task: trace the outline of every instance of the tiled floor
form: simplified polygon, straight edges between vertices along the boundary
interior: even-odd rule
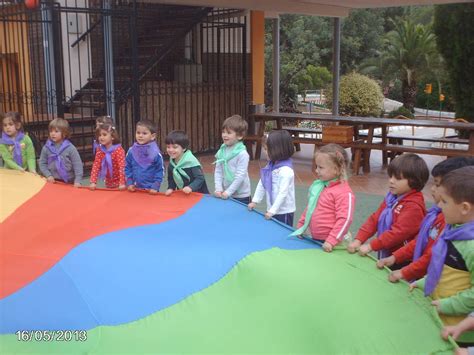
[[[387,191],[387,186],[388,178],[386,170],[382,165],[382,155],[380,151],[373,151],[370,160],[371,172],[368,174],[363,174],[350,177],[349,182],[354,192],[361,192],[378,195],[385,195]],[[297,185],[309,186],[316,177],[311,170],[312,164],[313,146],[307,145],[301,145],[301,152],[296,152],[293,157],[296,179],[295,181]],[[261,160],[254,160],[250,162],[249,172],[251,179],[259,180],[259,170],[267,164],[263,153]],[[204,169],[205,173],[212,174],[214,169],[212,163],[215,159],[213,155],[204,155],[199,157]],[[430,170],[439,162],[443,160],[443,157],[425,155],[420,156],[425,160]],[[432,183],[431,178],[423,190],[426,201],[432,201],[430,190]]]

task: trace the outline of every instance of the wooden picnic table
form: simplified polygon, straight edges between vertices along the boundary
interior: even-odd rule
[[[301,114],[279,113],[260,113],[251,115],[255,121],[260,123],[257,131],[255,135],[249,136],[249,140],[256,143],[256,158],[260,159],[261,147],[265,131],[265,122],[276,122],[277,129],[283,129],[283,121],[297,123],[301,121],[315,121],[323,123],[331,123],[345,125],[350,125],[354,127],[354,145],[360,146],[360,137],[364,137],[363,149],[366,150],[366,158],[364,162],[364,170],[369,172],[369,165],[370,151],[374,149],[386,152],[410,152],[422,154],[426,154],[446,156],[474,156],[474,123],[467,123],[445,120],[432,120],[410,119],[405,120],[390,118],[358,117],[325,115],[323,114]],[[441,148],[427,147],[407,146],[389,143],[388,126],[422,127],[439,128],[459,130],[465,130],[469,132],[469,139],[466,141],[459,140],[460,144],[467,143],[467,150],[452,148]],[[381,128],[381,142],[374,143],[374,132],[376,128]],[[362,127],[367,130],[367,135],[360,135],[359,131]],[[446,138],[439,138],[440,143],[446,143]],[[320,144],[319,140],[315,139],[315,144]],[[437,142],[438,140],[433,137],[433,141]]]

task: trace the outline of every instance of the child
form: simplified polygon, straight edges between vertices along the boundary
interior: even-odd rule
[[[434,299],[432,303],[437,309],[445,325],[453,325],[457,323],[474,310],[474,178],[474,166],[467,166],[448,173],[442,180],[438,191],[440,198],[440,206],[445,217],[447,226],[432,248],[432,256],[426,277],[413,283],[410,287],[419,287],[423,289],[426,296],[430,295]],[[464,343],[474,344],[474,332],[463,333],[459,340]]]
[[[327,252],[331,252],[334,246],[340,243],[348,232],[350,226],[352,222],[355,203],[355,197],[347,181],[347,172],[349,160],[347,153],[342,147],[336,144],[329,144],[322,147],[315,155],[316,169],[319,179],[313,182],[309,190],[309,198],[308,205],[301,217],[298,223],[298,229],[290,235],[300,235],[305,232],[306,228],[310,227],[311,235],[313,239],[322,243],[323,249]]]
[[[248,173],[249,155],[242,140],[246,133],[248,126],[246,121],[240,115],[233,115],[224,121],[222,129],[222,137],[224,142],[215,156],[216,157],[215,180],[215,196],[224,199],[231,197],[247,205],[250,203],[250,193],[251,195],[250,181]]]
[[[274,130],[269,133],[265,146],[269,160],[267,166],[261,170],[260,174],[261,178],[256,189],[252,202],[248,206],[248,210],[253,210],[266,194],[267,210],[265,217],[267,219],[274,218],[283,223],[293,226],[294,213],[296,209],[295,202],[295,195],[294,174],[291,157],[294,153],[294,147],[291,136],[287,130]]]
[[[437,164],[433,169],[431,173],[434,181],[431,191],[435,204],[427,213],[421,225],[419,235],[409,243],[397,250],[389,257],[381,259],[377,262],[377,267],[382,268],[385,266],[389,267],[396,263],[399,264],[413,259],[413,262],[399,270],[395,270],[390,273],[388,279],[392,282],[397,282],[401,279],[408,281],[419,279],[425,275],[431,258],[432,247],[445,227],[445,220],[440,208],[436,205],[440,202],[437,190],[443,177],[449,172],[465,166],[474,165],[474,158],[462,157],[454,157],[456,158],[447,159]]]
[[[451,336],[456,340],[458,339],[461,334],[467,331],[474,330],[474,312],[471,312],[468,316],[459,323],[455,325],[451,326],[446,326],[441,330],[441,335],[443,339],[448,340],[448,337]],[[474,354],[474,347],[470,346],[472,347],[467,348],[469,349],[461,348],[456,349],[455,354],[466,354],[464,355]]]
[[[148,189],[151,194],[155,194],[159,191],[163,176],[164,170],[161,152],[156,142],[156,129],[153,123],[147,120],[140,120],[136,126],[136,143],[127,151],[125,173],[127,180],[128,190],[132,192],[137,188],[144,189]]]
[[[389,191],[385,199],[376,212],[372,214],[359,230],[354,241],[347,248],[350,253],[354,253],[358,248],[360,256],[364,256],[371,251],[378,251],[378,258],[384,258],[407,242],[414,238],[418,233],[421,221],[426,213],[424,199],[421,191],[429,178],[429,170],[424,160],[415,154],[403,154],[394,159],[388,167],[389,183]],[[362,245],[376,232],[378,237],[371,240],[369,244]],[[393,264],[392,270],[398,269],[403,265]]]
[[[74,183],[74,187],[80,187],[83,176],[83,164],[80,156],[76,148],[68,139],[70,135],[69,124],[64,118],[56,118],[51,121],[49,125],[49,138],[45,145],[42,149],[39,162],[40,169],[43,175],[47,178],[48,182],[54,183],[55,179],[62,180],[66,183]]]
[[[201,166],[197,159],[188,148],[189,144],[189,140],[185,132],[181,131],[172,131],[166,138],[167,152],[170,157],[170,163],[168,169],[168,190],[164,193],[168,196],[171,195],[174,190],[181,189],[184,193],[189,194],[192,192],[209,193]]]
[[[33,144],[29,136],[22,131],[22,126],[20,113],[16,112],[8,112],[3,116],[2,123],[2,136],[0,140],[0,154],[3,159],[5,168],[23,171],[28,170],[33,173],[36,173],[36,158]]]
[[[96,130],[102,126],[104,124],[113,125],[113,121],[111,117],[109,116],[100,116],[96,118],[96,125],[95,130]],[[93,155],[95,156],[97,148],[98,148],[99,144],[98,144],[96,139],[94,137],[93,144]]]
[[[96,130],[96,138],[99,143],[99,146],[97,150],[91,172],[90,183],[90,189],[95,190],[98,178],[105,179],[105,184],[107,188],[119,188],[119,190],[125,190],[125,176],[124,172],[125,164],[125,153],[120,143],[120,139],[116,130],[115,127],[109,124],[104,124]]]

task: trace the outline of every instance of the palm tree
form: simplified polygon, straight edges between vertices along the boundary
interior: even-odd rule
[[[395,29],[386,35],[384,49],[379,58],[372,58],[366,61],[361,67],[361,71],[366,73],[371,72],[380,76],[383,82],[391,81],[396,76],[402,81],[402,100],[405,107],[411,110],[413,110],[415,104],[417,91],[417,80],[421,72],[426,72],[430,66],[430,59],[436,52],[435,41],[435,37],[431,30],[431,28],[420,24],[415,24],[409,20],[392,21]]]

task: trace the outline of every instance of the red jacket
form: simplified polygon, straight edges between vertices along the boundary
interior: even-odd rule
[[[112,176],[110,176],[108,171],[105,180],[105,184],[107,188],[116,188],[120,185],[125,186],[125,152],[121,146],[111,153],[113,173],[112,171]],[[90,178],[90,183],[97,183],[97,182],[101,168],[102,161],[105,157],[105,153],[101,149],[97,149],[94,162],[92,168]]]
[[[370,245],[372,250],[377,251],[385,249],[392,252],[400,248],[407,242],[415,238],[418,233],[421,222],[425,215],[426,211],[423,195],[421,192],[412,190],[393,207],[393,218],[391,228],[378,237],[371,240]],[[379,216],[386,206],[385,199],[377,210],[367,220],[357,232],[356,239],[363,243],[373,236],[377,231],[377,227]]]
[[[445,219],[443,214],[439,213],[432,226],[430,226],[428,243],[425,248],[421,256],[417,260],[402,268],[401,270],[403,278],[408,281],[420,279],[426,274],[430,262],[433,246],[443,230],[445,226]],[[414,254],[416,243],[416,239],[414,239],[407,244],[393,253],[397,263],[401,263],[412,259]]]
[[[340,243],[344,240],[344,236],[348,233],[352,221],[355,207],[355,197],[347,181],[337,181],[330,183],[328,187],[324,188],[320,195],[315,209],[311,217],[309,228],[312,238],[318,240],[323,240],[334,246]],[[305,221],[307,208],[303,212],[297,226],[299,228],[304,225]]]

